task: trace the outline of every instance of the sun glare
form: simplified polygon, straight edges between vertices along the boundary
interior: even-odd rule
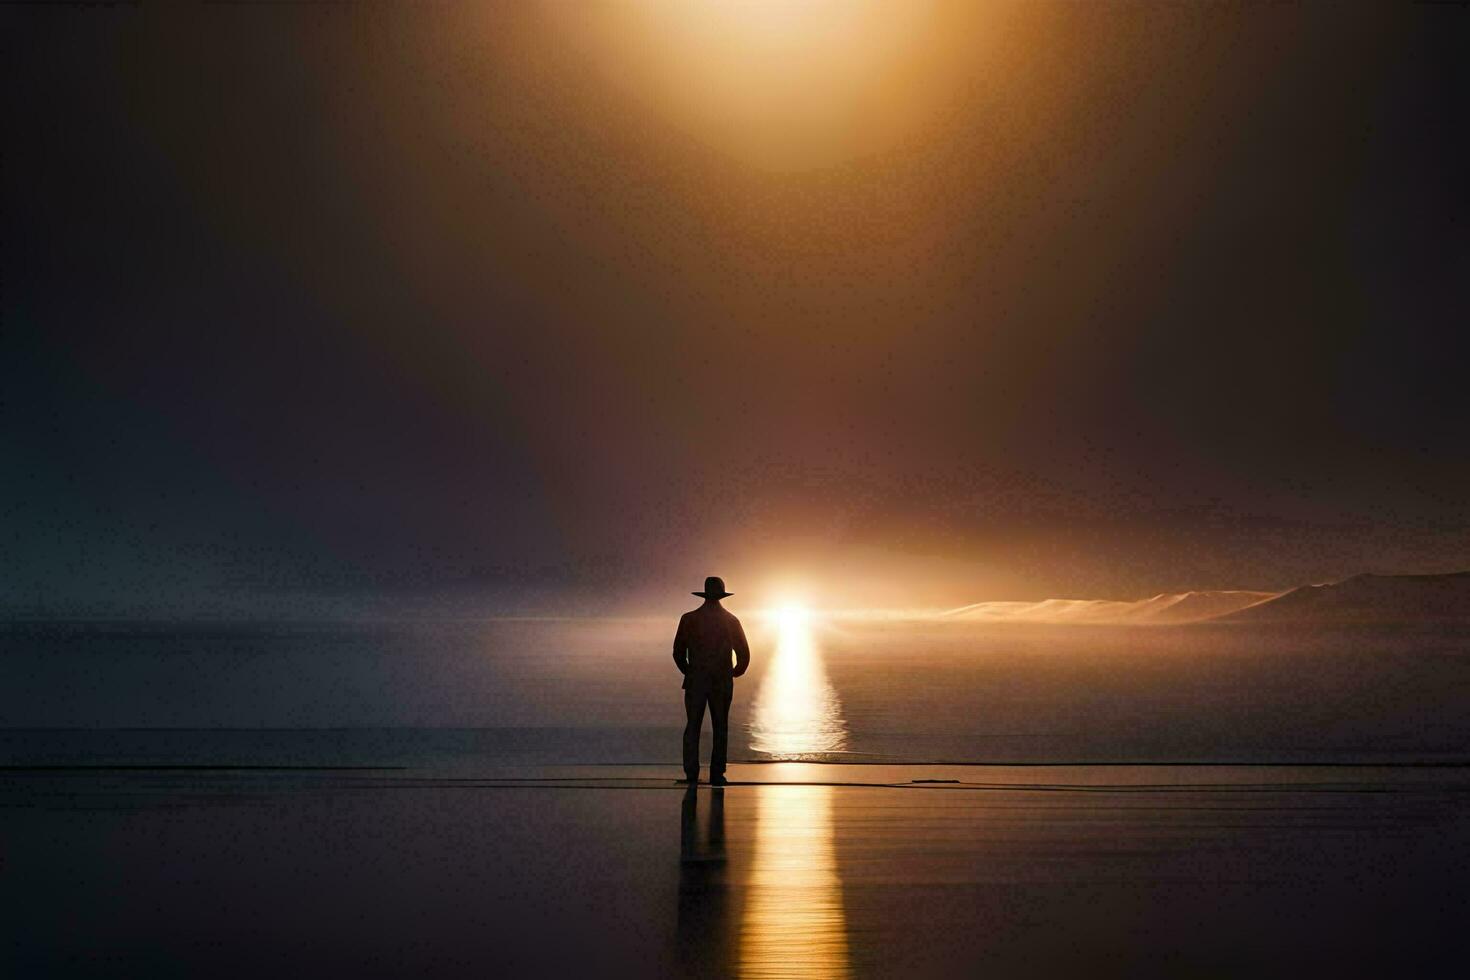
[[[689,0],[685,2],[618,4],[600,13],[589,5],[568,5],[557,13],[571,33],[591,39],[587,49],[598,57],[609,80],[632,91],[676,127],[760,169],[783,171],[823,167],[880,150],[912,126],[919,87],[906,83],[934,46],[935,11],[927,0],[821,0]]]
[[[806,627],[809,620],[809,613],[804,607],[794,604],[786,604],[777,609],[774,617],[778,628],[783,638],[788,634]]]

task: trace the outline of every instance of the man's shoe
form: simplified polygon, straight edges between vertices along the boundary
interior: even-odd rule
[[[724,786],[728,785],[728,781],[724,775],[717,775],[715,776],[711,776],[710,781],[710,785],[715,786]]]

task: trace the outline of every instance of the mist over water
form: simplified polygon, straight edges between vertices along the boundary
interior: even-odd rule
[[[1463,627],[1300,630],[1285,628],[999,626],[957,623],[767,622],[751,618],[752,668],[737,684],[732,716],[731,758],[851,761],[1433,761],[1462,757],[1470,743],[1470,666]],[[402,760],[468,767],[493,762],[676,762],[682,717],[678,680],[668,653],[674,620],[487,621],[457,624],[219,628],[13,626],[0,635],[0,718],[5,728],[210,729],[210,736],[149,736],[47,736],[44,752],[85,759],[99,752],[165,753],[176,762],[201,753],[370,765]],[[315,734],[289,739],[262,729],[312,729]],[[10,757],[25,755],[15,732],[3,737]]]

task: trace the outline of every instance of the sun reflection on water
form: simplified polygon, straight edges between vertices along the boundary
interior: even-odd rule
[[[739,977],[845,977],[851,974],[841,883],[837,871],[832,821],[832,786],[766,785],[757,788],[754,856],[747,889],[739,943]]]
[[[817,757],[845,750],[847,737],[839,700],[827,677],[820,651],[816,644],[810,616],[799,607],[787,607],[776,612],[777,643],[754,704],[751,726],[751,749],[773,758],[791,760]]]

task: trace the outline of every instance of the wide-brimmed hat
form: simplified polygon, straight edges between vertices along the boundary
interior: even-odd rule
[[[722,578],[713,576],[705,578],[704,591],[694,591],[690,594],[709,599],[717,599],[727,597],[734,594],[724,590],[725,586]]]

